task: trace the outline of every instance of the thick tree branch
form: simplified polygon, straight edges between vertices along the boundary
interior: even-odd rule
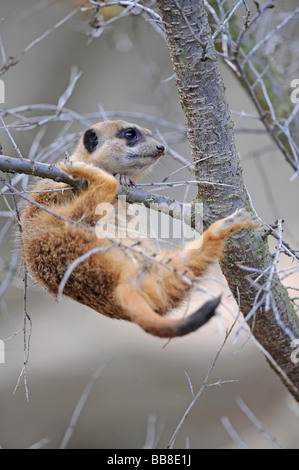
[[[245,207],[251,211],[249,200],[242,176],[242,171],[235,147],[233,125],[226,99],[221,76],[218,68],[210,30],[203,0],[157,0],[165,27],[168,45],[173,63],[194,162],[208,155],[212,157],[195,164],[196,178],[231,184],[228,186],[198,186],[198,200],[204,204],[204,217],[207,224],[230,213],[238,207]],[[278,365],[277,371],[282,370],[285,375],[282,379],[296,399],[299,400],[299,381],[298,366],[291,361],[291,338],[299,338],[299,322],[286,290],[281,283],[275,271],[271,270],[271,301],[265,305],[269,293],[268,274],[273,261],[265,238],[260,231],[241,231],[227,243],[226,256],[222,264],[222,268],[231,289],[236,299],[240,298],[240,308],[250,325],[253,334]],[[256,271],[259,281],[251,285],[241,264]]]

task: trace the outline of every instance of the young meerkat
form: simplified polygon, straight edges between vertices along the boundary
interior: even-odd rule
[[[189,317],[177,320],[163,316],[181,303],[188,295],[191,281],[204,274],[209,265],[221,258],[224,246],[224,240],[236,231],[246,227],[256,229],[256,223],[245,211],[241,210],[211,225],[198,240],[192,241],[184,248],[149,256],[144,238],[130,240],[130,236],[112,239],[108,236],[100,236],[96,229],[103,215],[96,209],[100,203],[108,203],[117,210],[118,174],[121,178],[139,180],[165,152],[164,146],[154,138],[150,131],[139,126],[118,120],[101,122],[92,126],[84,132],[69,161],[58,164],[61,171],[73,178],[82,178],[88,182],[87,187],[80,190],[70,190],[66,184],[42,179],[33,188],[32,203],[27,202],[21,217],[22,228],[21,247],[26,267],[36,281],[46,288],[49,293],[57,296],[62,279],[66,280],[63,293],[75,300],[111,318],[123,319],[136,323],[147,332],[158,337],[172,337],[185,335],[205,324],[214,314],[221,298],[211,299]],[[67,271],[67,280],[63,277]],[[117,224],[124,224],[117,219]]]

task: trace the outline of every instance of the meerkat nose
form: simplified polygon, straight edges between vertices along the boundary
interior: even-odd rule
[[[161,154],[164,153],[165,149],[166,148],[162,145],[157,145],[156,148],[157,152]]]

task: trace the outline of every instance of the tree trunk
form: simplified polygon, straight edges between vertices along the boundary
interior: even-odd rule
[[[241,207],[251,210],[249,200],[243,180],[241,167],[235,147],[233,125],[228,105],[226,101],[224,87],[218,66],[203,0],[157,0],[157,4],[162,14],[168,45],[175,72],[189,140],[194,161],[208,156],[211,157],[197,164],[195,172],[198,179],[208,179],[212,182],[225,183],[232,186],[205,185],[198,188],[198,200],[204,204],[204,218],[207,225]],[[254,336],[277,364],[275,368],[293,396],[299,401],[299,379],[298,366],[291,361],[291,340],[299,337],[299,322],[286,290],[279,280],[277,274],[273,274],[271,285],[271,302],[266,309],[264,301],[256,310],[254,317],[248,321]],[[252,287],[247,278],[248,272],[238,267],[239,263],[256,269],[259,274],[272,265],[273,261],[263,232],[243,230],[228,240],[225,259],[222,264],[222,269],[234,296],[240,303],[240,308],[244,316],[248,315],[257,299],[257,287]],[[267,282],[268,270],[259,281],[259,286]],[[265,289],[261,291],[265,297],[269,290]]]

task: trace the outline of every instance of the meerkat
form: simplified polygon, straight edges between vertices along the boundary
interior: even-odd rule
[[[33,188],[32,203],[27,202],[21,217],[22,230],[21,247],[26,268],[36,281],[47,289],[50,294],[56,295],[68,269],[72,268],[64,285],[63,294],[111,318],[122,319],[138,324],[146,332],[159,337],[172,337],[186,335],[203,325],[214,315],[221,298],[211,299],[194,313],[184,319],[172,319],[164,316],[189,296],[190,284],[205,273],[208,267],[223,256],[224,240],[238,230],[245,228],[255,229],[258,225],[245,210],[239,210],[230,216],[216,222],[204,231],[200,239],[192,241],[184,248],[148,255],[144,243],[144,239],[130,241],[130,236],[112,239],[108,236],[98,236],[95,229],[103,216],[97,212],[97,207],[103,203],[117,207],[118,176],[138,180],[153,166],[165,152],[164,146],[154,138],[150,131],[134,124],[118,120],[101,122],[92,126],[84,132],[68,162],[59,162],[59,169],[72,178],[82,178],[88,185],[80,190],[70,190],[66,184],[42,179]]]

